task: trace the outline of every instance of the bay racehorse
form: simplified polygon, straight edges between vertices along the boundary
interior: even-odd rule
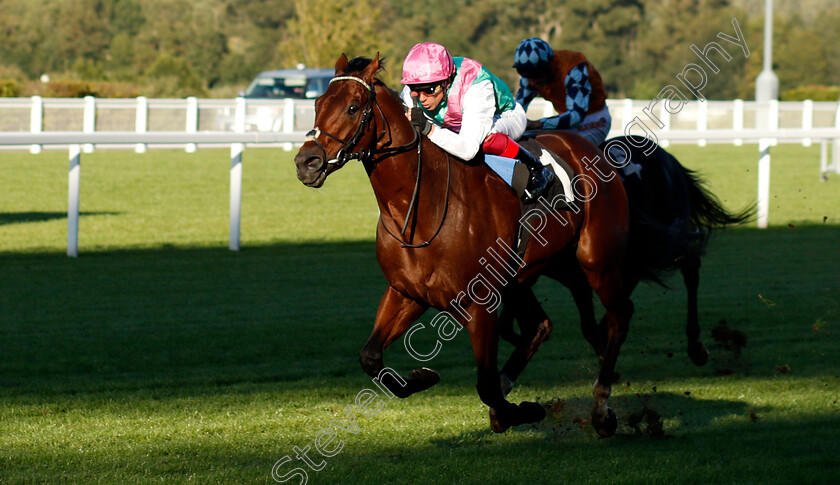
[[[745,222],[753,215],[754,207],[750,206],[736,213],[728,212],[712,193],[708,191],[699,175],[681,165],[677,159],[650,139],[639,137],[619,137],[605,142],[600,148],[609,151],[610,145],[619,150],[607,155],[612,165],[624,167],[622,178],[630,207],[630,229],[624,271],[627,291],[632,292],[641,280],[664,285],[662,277],[670,271],[680,270],[687,293],[687,314],[685,328],[688,355],[695,365],[703,366],[710,356],[700,338],[697,297],[701,259],[712,231]],[[518,297],[509,300],[501,313],[500,336],[515,345],[515,350],[501,370],[502,391],[508,393],[539,345],[549,337],[552,325],[533,294],[521,284]],[[600,356],[604,345],[604,321],[600,326],[596,323],[591,290],[578,265],[570,259],[563,270],[554,277],[570,289],[579,312],[583,334]],[[522,335],[516,334],[513,328],[514,317],[519,324]]]
[[[498,345],[497,294],[516,295],[518,286],[534,280],[540,273],[555,277],[572,256],[586,282],[605,307],[603,348],[600,353],[600,371],[593,389],[592,424],[601,436],[611,436],[617,428],[617,417],[607,406],[620,347],[625,340],[633,310],[623,270],[629,227],[629,211],[625,191],[617,176],[607,182],[591,173],[583,159],[597,160],[600,173],[612,172],[599,149],[574,134],[544,133],[536,140],[565,159],[580,178],[576,192],[580,210],[565,212],[566,218],[548,218],[542,233],[549,236],[545,244],[530,243],[522,259],[509,249],[515,247],[522,204],[506,184],[483,163],[469,164],[453,158],[414,130],[396,93],[375,77],[380,67],[379,57],[348,60],[344,54],[336,62],[334,79],[315,105],[315,126],[295,158],[298,179],[308,187],[321,187],[328,176],[353,159],[360,159],[368,175],[381,213],[376,234],[376,256],[389,286],[380,300],[372,333],[360,353],[361,368],[400,398],[428,388],[440,381],[437,373],[427,368],[414,369],[406,379],[383,365],[383,350],[402,335],[430,307],[441,311],[437,318],[439,330],[450,322],[468,330],[477,366],[477,390],[482,401],[490,407],[491,429],[501,433],[511,426],[542,420],[545,408],[534,402],[509,403],[501,389],[497,359]]]

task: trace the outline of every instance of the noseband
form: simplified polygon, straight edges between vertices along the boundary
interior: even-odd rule
[[[420,133],[414,128],[414,139],[409,143],[401,146],[377,149],[364,149],[357,151],[353,151],[373,118],[373,106],[378,109],[383,120],[383,129],[374,144],[378,144],[390,130],[390,126],[377,101],[374,87],[360,78],[353,76],[337,76],[331,80],[330,84],[338,81],[349,80],[357,82],[364,86],[369,94],[364,111],[362,115],[362,120],[349,140],[345,141],[329,133],[320,130],[317,126],[306,134],[306,141],[314,141],[323,152],[326,160],[326,149],[317,138],[322,135],[339,142],[343,146],[337,153],[335,159],[327,161],[323,169],[326,173],[328,165],[333,164],[340,168],[351,160],[356,159],[365,162],[371,160],[374,164],[381,159],[416,148],[418,157],[417,174],[414,190],[400,234],[404,235],[410,220],[418,198],[422,165],[422,143],[420,143]],[[443,214],[439,226],[433,235],[425,242],[418,244],[411,244],[405,241],[391,231],[380,217],[383,227],[388,234],[399,242],[403,248],[420,248],[428,246],[440,233],[447,215],[451,180],[451,170],[449,154],[447,152],[447,183]],[[377,160],[372,160],[374,156],[385,155]]]
[[[312,130],[306,133],[306,140],[315,142],[324,154],[326,160],[326,149],[318,139],[321,134],[336,141],[342,145],[334,159],[327,161],[324,170],[331,164],[337,165],[337,168],[341,168],[349,161],[355,159],[365,162],[377,155],[394,154],[413,148],[419,141],[419,134],[415,131],[415,139],[408,144],[396,147],[381,149],[365,149],[353,151],[371,122],[373,118],[373,109],[375,105],[381,114],[381,109],[376,101],[376,95],[374,87],[358,77],[352,76],[337,76],[330,80],[330,84],[338,81],[349,80],[357,82],[364,86],[369,93],[361,120],[354,133],[349,140],[345,141],[316,127]],[[381,133],[376,139],[376,143],[380,142],[385,136],[387,131],[387,119]]]

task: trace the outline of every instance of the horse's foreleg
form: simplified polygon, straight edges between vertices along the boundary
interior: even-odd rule
[[[439,382],[439,375],[431,369],[423,368],[412,371],[407,380],[394,373],[389,369],[384,373],[383,352],[386,347],[406,332],[410,325],[426,311],[426,306],[401,294],[390,286],[380,301],[372,334],[360,353],[360,362],[363,369],[368,375],[376,378],[396,396],[404,398],[412,394],[429,388]]]
[[[515,349],[504,365],[500,375],[500,380],[502,391],[506,395],[511,391],[514,382],[525,368],[533,356],[539,349],[543,342],[547,341],[552,329],[552,323],[542,308],[538,300],[530,288],[520,287],[506,294],[506,303],[502,318],[505,312],[510,312],[510,324],[512,328],[512,320],[514,312],[521,330],[521,337],[514,343]]]
[[[699,269],[701,264],[699,256],[693,256],[686,259],[680,268],[687,291],[687,320],[685,329],[688,343],[687,348],[688,355],[696,366],[701,366],[706,364],[709,357],[709,353],[700,339],[700,330],[698,312],[697,296],[699,284]]]
[[[545,417],[545,410],[541,405],[531,402],[523,402],[518,406],[507,401],[499,385],[500,379],[497,360],[498,346],[498,334],[494,315],[489,314],[483,308],[479,308],[473,312],[472,318],[467,327],[469,331],[477,365],[478,374],[476,386],[481,400],[490,407],[491,429],[495,432],[500,433],[505,431],[511,426],[539,421]]]

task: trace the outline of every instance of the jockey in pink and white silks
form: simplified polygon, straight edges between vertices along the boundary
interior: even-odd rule
[[[453,57],[442,45],[430,42],[415,45],[409,52],[403,64],[402,82],[405,86],[401,94],[402,100],[409,109],[409,118],[414,126],[431,141],[449,153],[464,160],[472,160],[482,149],[485,153],[518,159],[528,167],[530,175],[525,199],[533,199],[543,192],[554,175],[537,160],[515,142],[525,131],[527,119],[524,109],[515,100],[507,85],[477,61],[463,57]]]

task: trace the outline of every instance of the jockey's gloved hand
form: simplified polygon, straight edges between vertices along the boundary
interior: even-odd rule
[[[526,131],[542,129],[543,125],[542,121],[538,120],[528,120],[526,124]]]
[[[432,124],[429,120],[425,115],[422,108],[418,107],[412,107],[411,110],[410,119],[412,124],[418,132],[424,135],[428,135],[432,128]]]

